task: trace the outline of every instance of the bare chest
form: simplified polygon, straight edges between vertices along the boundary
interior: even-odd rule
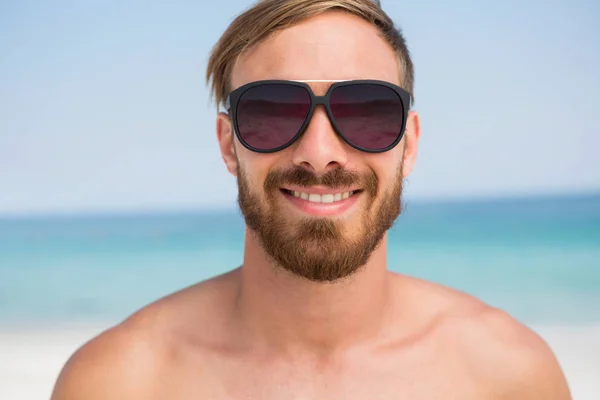
[[[335,363],[319,366],[296,363],[275,362],[268,360],[249,362],[242,360],[215,360],[202,366],[189,365],[184,369],[182,364],[172,374],[172,378],[163,385],[164,398],[175,399],[224,399],[305,400],[344,399],[348,400],[381,399],[405,399],[424,400],[441,399],[448,400],[491,399],[486,383],[479,381],[460,365],[447,358],[426,357],[420,360],[407,360],[397,361],[389,358],[356,360],[346,363]]]

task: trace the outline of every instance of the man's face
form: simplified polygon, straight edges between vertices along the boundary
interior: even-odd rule
[[[228,169],[237,177],[239,188],[239,204],[248,226],[276,265],[312,281],[333,281],[350,275],[365,264],[401,211],[402,180],[410,173],[415,158],[418,135],[418,116],[410,112],[404,139],[395,148],[384,153],[370,154],[352,148],[336,135],[324,110],[318,107],[302,137],[289,147],[279,152],[269,154],[253,153],[242,146],[235,137],[229,119],[221,113],[218,122],[219,143]],[[372,26],[356,17],[337,12],[324,14],[277,33],[240,57],[233,70],[231,87],[235,88],[249,82],[267,79],[302,80],[320,80],[309,84],[316,95],[323,95],[334,80],[375,79],[399,84],[399,65],[395,53]],[[333,198],[335,202],[314,202]]]

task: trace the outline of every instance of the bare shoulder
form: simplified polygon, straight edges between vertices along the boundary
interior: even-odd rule
[[[177,362],[177,355],[185,341],[190,336],[187,332],[209,317],[205,310],[210,310],[216,300],[213,295],[227,278],[222,276],[187,288],[159,300],[138,311],[121,323],[103,332],[85,344],[72,355],[63,368],[56,382],[51,400],[67,400],[144,399],[150,400],[159,396],[160,388],[164,386],[160,379],[168,374]]]
[[[151,399],[152,388],[148,386],[154,376],[158,376],[160,372],[160,358],[164,356],[158,352],[148,335],[144,330],[127,323],[112,328],[102,333],[84,345],[73,354],[67,362],[60,374],[55,386],[52,396],[52,400],[98,399],[143,398]]]
[[[471,310],[450,323],[455,334],[454,338],[471,372],[492,385],[491,389],[502,398],[519,399],[524,398],[556,400],[567,400],[571,398],[566,378],[553,352],[546,342],[535,332],[519,322],[503,311],[486,305]]]
[[[571,399],[569,388],[562,370],[554,354],[548,345],[538,334],[503,311],[488,305],[465,293],[435,284],[417,280],[412,280],[413,285],[419,287],[418,291],[429,301],[436,317],[436,334],[458,361],[474,378],[489,385],[490,392],[503,399],[526,399],[565,400]]]

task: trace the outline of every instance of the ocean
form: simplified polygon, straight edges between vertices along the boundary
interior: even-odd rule
[[[239,266],[242,260],[244,222],[238,210],[213,212],[190,212],[129,215],[48,216],[0,218],[0,325],[9,326],[95,321],[118,322],[149,302],[177,290]],[[580,324],[600,322],[600,194],[574,197],[552,197],[460,202],[429,202],[407,201],[405,210],[390,232],[388,260],[391,270],[441,283],[474,295],[492,305],[503,309],[526,324]]]

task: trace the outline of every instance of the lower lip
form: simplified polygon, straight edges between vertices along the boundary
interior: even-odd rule
[[[315,216],[335,216],[343,213],[346,211],[355,203],[362,192],[355,193],[346,199],[329,203],[320,203],[312,202],[297,197],[284,191],[280,191],[288,200],[302,211]]]

